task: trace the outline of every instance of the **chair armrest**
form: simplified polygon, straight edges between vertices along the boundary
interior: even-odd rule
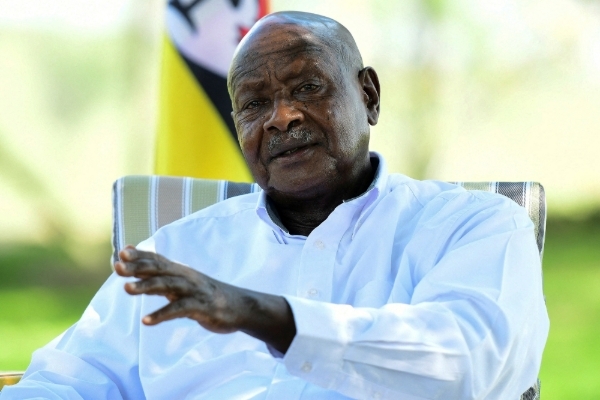
[[[7,372],[0,372],[0,392],[4,386],[13,385],[19,382],[22,376],[23,376],[23,372],[20,372],[11,371]]]

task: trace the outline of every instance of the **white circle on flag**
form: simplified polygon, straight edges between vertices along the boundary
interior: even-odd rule
[[[179,51],[188,58],[203,67],[219,75],[226,76],[236,47],[244,34],[257,20],[258,12],[258,0],[240,0],[236,8],[231,0],[179,0],[178,2],[185,11],[182,11],[170,4],[167,8],[166,16],[167,30],[170,37]]]

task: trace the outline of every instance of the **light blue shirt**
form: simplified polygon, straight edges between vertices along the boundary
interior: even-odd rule
[[[389,399],[518,399],[537,379],[549,325],[542,292],[541,267],[532,224],[524,209],[502,196],[481,192],[469,192],[448,183],[416,180],[387,172],[381,158],[375,180],[366,193],[339,206],[307,237],[290,234],[273,219],[263,192],[232,198],[162,228],[138,248],[156,252],[230,284],[285,297],[291,306],[298,333],[283,358],[271,353],[264,343],[242,333],[212,334],[190,319],[180,319],[149,327],[140,324],[141,317],[167,304],[161,296],[129,296],[122,288],[127,279],[112,275],[94,298],[79,322],[44,348],[37,350],[21,384],[3,389],[0,399],[46,398],[51,399]]]

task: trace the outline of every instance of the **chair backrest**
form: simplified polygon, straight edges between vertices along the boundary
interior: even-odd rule
[[[545,190],[541,184],[537,182],[452,182],[463,187],[468,190],[478,190],[491,192],[500,194],[507,197],[526,209],[534,225],[534,232],[539,252],[542,259],[543,253],[545,237],[547,211],[546,206]]]
[[[260,187],[256,184],[231,182],[223,180],[198,179],[185,177],[174,177],[151,175],[133,175],[123,177],[115,181],[113,185],[113,228],[112,233],[113,261],[117,261],[117,254],[122,248],[129,244],[135,245],[153,235],[159,228],[204,208],[226,199],[240,195],[260,191]]]
[[[113,189],[113,261],[117,260],[118,251],[128,244],[135,245],[151,236],[161,227],[201,209],[231,197],[259,191],[258,184],[238,183],[221,180],[214,180],[159,176],[125,176],[114,182]],[[545,192],[542,185],[536,182],[453,182],[469,190],[479,190],[498,193],[509,198],[526,209],[535,226],[535,233],[540,256],[542,258],[545,234],[546,212]]]

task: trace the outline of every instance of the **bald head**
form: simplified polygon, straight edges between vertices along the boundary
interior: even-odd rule
[[[283,47],[291,56],[296,55],[303,51],[308,52],[328,52],[336,57],[339,66],[347,71],[357,72],[363,68],[362,58],[354,39],[351,34],[342,24],[328,17],[310,13],[294,11],[286,11],[267,15],[256,23],[240,43],[234,55],[228,76],[228,87],[230,95],[232,95],[232,85],[242,72],[248,70],[248,64],[261,64],[261,58],[268,56],[270,48],[277,48],[279,53]]]

